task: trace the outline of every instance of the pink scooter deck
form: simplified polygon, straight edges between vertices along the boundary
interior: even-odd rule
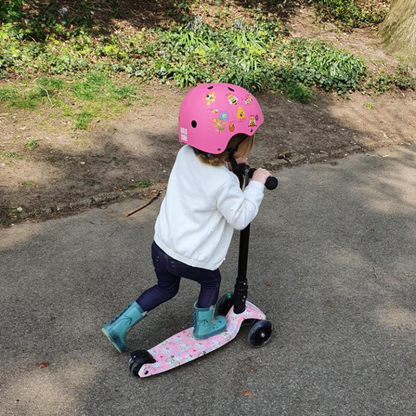
[[[167,371],[194,360],[215,350],[221,347],[235,338],[238,333],[243,322],[249,319],[264,320],[266,317],[264,313],[254,305],[247,301],[246,304],[246,310],[240,314],[235,314],[232,307],[226,317],[228,322],[226,331],[204,340],[198,340],[193,337],[193,327],[187,329],[176,334],[149,350],[148,351],[154,358],[156,362],[152,364],[144,364],[140,369],[138,375],[143,378]]]

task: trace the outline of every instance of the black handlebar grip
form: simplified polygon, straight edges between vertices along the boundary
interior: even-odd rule
[[[267,178],[265,185],[268,190],[274,190],[278,185],[278,179],[272,176],[271,176]]]
[[[272,176],[271,176],[269,177],[268,177],[265,183],[265,187],[269,190],[274,190],[278,185],[278,179]],[[253,175],[256,170],[255,168],[249,168],[248,174],[249,178],[252,178]]]

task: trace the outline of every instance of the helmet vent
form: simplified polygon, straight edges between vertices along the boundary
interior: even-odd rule
[[[215,86],[210,86],[206,89],[213,89],[214,87]]]
[[[197,127],[197,123],[196,120],[192,120],[191,125],[194,129],[195,128]]]
[[[233,92],[235,92],[233,91],[235,90],[230,87],[228,87],[229,90]]]

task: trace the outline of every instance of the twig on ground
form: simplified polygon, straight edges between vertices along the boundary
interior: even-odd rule
[[[154,196],[146,203],[140,207],[130,212],[125,214],[126,217],[128,217],[141,210],[149,205],[155,200],[159,197],[160,193],[160,190],[157,190],[155,196]]]
[[[52,107],[54,107],[54,106],[51,100],[48,92],[47,89],[46,89],[42,87],[40,87],[44,92],[45,90],[48,99]]]

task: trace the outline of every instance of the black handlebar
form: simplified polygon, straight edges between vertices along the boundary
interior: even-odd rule
[[[269,190],[271,190],[275,189],[278,185],[278,180],[277,178],[270,176],[272,177],[268,177],[265,183],[265,187]],[[243,174],[244,175],[248,174],[248,177],[251,178],[256,170],[256,168],[251,168],[250,166],[243,164],[239,165]]]

